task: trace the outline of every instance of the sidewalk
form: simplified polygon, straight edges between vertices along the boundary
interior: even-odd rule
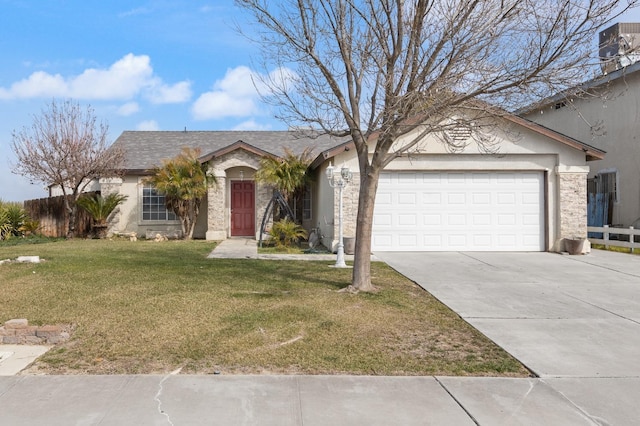
[[[178,375],[156,376],[141,375],[137,376],[17,376],[0,378],[0,423],[14,426],[99,425],[300,425],[308,426],[343,425],[442,425],[468,426],[478,425],[594,425],[599,424],[540,379],[473,378],[455,377],[294,376],[200,376]],[[620,404],[634,403],[632,395],[621,396]]]

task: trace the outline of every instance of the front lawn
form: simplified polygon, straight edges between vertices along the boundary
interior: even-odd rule
[[[175,242],[77,240],[28,245],[0,245],[0,260],[25,255],[37,255],[46,260],[39,264],[0,264],[0,323],[15,318],[27,318],[31,324],[75,324],[75,330],[70,341],[56,346],[31,367],[30,373],[79,374],[162,373],[182,367],[182,373],[263,374],[481,375],[526,376],[529,371],[427,293],[382,263],[373,263],[372,270],[374,283],[380,290],[375,294],[351,294],[337,291],[349,283],[351,270],[328,268],[329,262],[205,259],[215,245],[205,241]]]

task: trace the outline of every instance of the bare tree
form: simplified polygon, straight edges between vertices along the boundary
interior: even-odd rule
[[[117,176],[124,162],[124,151],[108,146],[107,139],[108,126],[104,123],[97,123],[94,111],[90,106],[83,108],[76,102],[68,99],[58,104],[54,99],[38,116],[34,116],[31,127],[24,127],[20,132],[14,131],[12,137],[12,148],[18,161],[13,167],[13,172],[39,182],[58,187],[63,193],[68,223],[67,238],[74,238],[76,225],[77,200],[92,180],[102,177]]]
[[[262,49],[263,66],[277,66],[280,72],[272,72],[266,82],[268,90],[264,97],[278,107],[279,117],[288,122],[319,127],[329,134],[351,137],[358,154],[360,181],[355,257],[352,285],[356,290],[371,291],[370,258],[373,210],[380,172],[392,161],[417,149],[427,135],[435,134],[453,151],[461,149],[468,138],[455,136],[469,133],[483,150],[495,150],[487,126],[495,125],[506,112],[577,84],[596,64],[592,43],[599,28],[630,7],[636,6],[639,0],[285,0],[277,2],[266,0],[236,0],[237,4],[251,13],[260,28],[249,35]]]

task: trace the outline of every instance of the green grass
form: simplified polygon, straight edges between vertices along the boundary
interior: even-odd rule
[[[492,375],[527,376],[528,370],[427,293],[382,263],[372,264],[373,282],[380,290],[373,294],[353,294],[337,291],[349,285],[351,270],[328,268],[329,262],[205,259],[215,245],[204,241],[158,243],[145,241],[76,240],[17,246],[0,245],[0,259],[36,254],[46,261],[39,264],[0,264],[0,322],[15,318],[26,318],[33,324],[75,324],[71,340],[52,349],[31,368],[32,372],[71,374],[162,373],[182,367],[184,373],[224,373],[434,375]]]
[[[593,249],[609,251],[624,253],[639,255],[640,255],[640,250],[636,249],[633,251],[629,248],[610,245],[609,248],[602,244],[592,244],[591,247]]]
[[[303,247],[294,246],[288,247],[279,247],[271,246],[263,243],[263,247],[258,247],[258,253],[261,254],[304,254],[307,249]]]
[[[258,253],[261,254],[307,254],[316,254],[320,253],[325,254],[331,253],[323,246],[318,246],[311,250],[307,242],[302,242],[296,245],[295,244],[289,247],[279,247],[274,245],[271,241],[267,240],[262,242],[262,247],[258,246]]]

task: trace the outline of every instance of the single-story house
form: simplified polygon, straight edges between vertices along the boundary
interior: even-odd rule
[[[535,123],[507,114],[493,130],[498,149],[495,154],[484,154],[471,139],[464,149],[452,153],[437,137],[429,136],[408,154],[395,159],[381,174],[374,215],[372,249],[379,251],[562,251],[565,238],[587,237],[586,188],[589,161],[603,159],[604,152]],[[338,168],[346,165],[353,173],[353,180],[343,191],[345,236],[355,236],[359,183],[357,156],[352,141],[321,135],[312,137],[296,131],[125,131],[114,143],[127,152],[126,172],[121,179],[103,179],[100,184],[103,194],[116,191],[129,196],[111,222],[111,232],[136,232],[141,235],[177,231],[181,227],[173,215],[164,208],[162,196],[143,182],[152,167],[178,154],[182,147],[198,147],[217,183],[211,185],[196,226],[195,237],[218,240],[234,237],[257,237],[264,212],[272,194],[271,189],[256,183],[253,177],[264,155],[281,156],[286,147],[298,154],[311,145],[316,156],[310,167],[316,179],[305,192],[301,220],[305,228],[320,227],[327,247],[336,248],[338,232],[338,191],[331,187],[325,176],[326,169],[331,163]]]

